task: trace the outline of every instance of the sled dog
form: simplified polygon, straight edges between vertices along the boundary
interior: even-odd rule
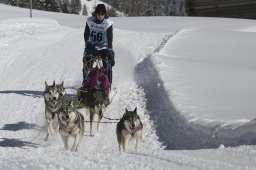
[[[88,100],[89,101],[91,101],[90,105],[88,106],[90,121],[90,136],[93,136],[93,130],[92,126],[93,126],[94,115],[97,114],[98,114],[98,120],[97,127],[97,131],[99,131],[99,127],[100,121],[101,121],[103,117],[103,113],[106,109],[109,104],[108,94],[100,92],[96,90],[91,90],[90,93]]]
[[[132,138],[135,138],[136,140],[136,145],[135,149],[138,150],[139,145],[142,140],[142,131],[143,125],[138,114],[137,113],[137,109],[136,107],[134,111],[128,111],[125,107],[125,112],[122,118],[121,119],[118,123],[116,129],[117,140],[119,145],[119,150],[121,151],[122,146],[123,148],[124,149],[122,150],[127,151],[129,142]]]
[[[64,144],[64,148],[67,149],[68,149],[68,140],[69,136],[73,136],[75,138],[74,143],[71,149],[71,151],[77,151],[77,149],[81,142],[83,138],[84,132],[84,119],[83,115],[74,110],[73,104],[72,100],[69,104],[63,104],[61,108],[58,116],[59,124],[59,130]]]
[[[66,91],[64,87],[64,82],[60,83],[62,84],[57,84],[56,86],[60,95],[60,97],[64,97],[66,95]]]
[[[97,114],[98,114],[97,130],[98,132],[99,130],[99,126],[101,119],[102,121],[103,116],[103,112],[106,108],[107,106],[104,104],[99,104],[97,105],[93,106],[95,107],[89,107],[89,111],[90,115],[89,113],[90,121],[90,136],[94,136],[93,133],[92,129],[93,130],[92,126],[93,126],[94,115]]]
[[[53,135],[54,133],[58,131],[58,115],[57,115],[62,105],[62,95],[65,94],[65,90],[63,86],[63,81],[62,84],[57,84],[56,86],[55,81],[52,83],[54,84],[49,86],[46,81],[45,84],[44,98],[45,106],[45,116],[47,124],[47,134],[44,140],[47,141],[49,136],[49,135]]]

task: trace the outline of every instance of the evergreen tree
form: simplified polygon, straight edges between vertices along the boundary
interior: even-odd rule
[[[67,13],[69,13],[68,8],[69,4],[69,0],[59,0],[60,8],[60,12]]]
[[[52,7],[51,11],[58,12],[60,12],[60,4],[59,0],[51,0],[52,6]]]
[[[83,8],[82,15],[86,15],[87,17],[88,13],[87,8],[85,4],[84,3]]]
[[[80,13],[82,8],[81,1],[79,0],[71,0],[70,4],[68,8],[70,13],[75,14],[79,14]]]
[[[13,6],[17,6],[17,0],[9,0],[8,4],[12,5]]]
[[[116,12],[116,9],[115,9],[111,7],[109,8],[107,8],[107,13],[110,17],[114,17],[118,16]]]
[[[7,4],[9,3],[9,0],[0,0],[0,3]]]
[[[37,9],[43,10],[47,11],[60,12],[60,4],[59,0],[34,0],[34,8]]]
[[[63,6],[62,11],[64,13],[69,13],[66,1]]]
[[[18,2],[18,6],[24,8],[29,8],[29,2],[30,4],[29,0],[19,0]]]
[[[111,5],[118,10],[121,11],[130,16],[139,16],[144,15],[149,16],[147,15],[154,16],[173,15],[177,15],[181,16],[186,15],[186,4],[189,0],[101,0]]]

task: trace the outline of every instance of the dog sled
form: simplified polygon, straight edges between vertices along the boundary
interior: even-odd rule
[[[93,136],[92,131],[92,125],[95,114],[98,114],[98,118],[97,131],[101,121],[103,117],[103,110],[110,104],[109,95],[111,87],[112,75],[111,64],[109,59],[105,52],[105,50],[97,51],[95,49],[90,51],[85,51],[83,59],[83,86],[77,90],[77,95],[79,106],[81,106],[88,109],[90,113],[90,136]]]
[[[109,98],[109,94],[104,91],[105,90],[99,89],[89,89],[82,87],[80,87],[77,91],[77,96],[78,100],[77,101],[79,106],[85,108],[92,108],[99,105],[105,105],[105,107],[109,105],[110,103]]]
[[[83,74],[84,78],[83,82],[83,86],[78,89],[77,92],[78,101],[80,102],[82,106],[87,108],[94,107],[98,105],[104,105],[106,106],[110,104],[109,98],[110,88],[110,82],[109,80],[111,76],[111,67],[109,64],[107,56],[102,54],[103,53],[100,53],[95,56],[91,54],[84,55],[83,62],[84,65],[83,70]]]

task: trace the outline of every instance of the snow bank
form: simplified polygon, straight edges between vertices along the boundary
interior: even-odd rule
[[[135,72],[136,78],[136,82],[145,90],[146,98],[148,99],[147,106],[151,118],[154,122],[156,126],[158,136],[166,145],[168,149],[188,149],[211,148],[216,148],[221,144],[228,146],[237,146],[245,144],[256,144],[255,121],[249,121],[256,117],[254,113],[255,107],[254,102],[255,100],[254,81],[249,81],[254,74],[254,69],[250,69],[255,62],[253,55],[249,51],[253,44],[251,39],[245,46],[237,45],[247,53],[246,61],[241,55],[229,52],[234,45],[240,43],[233,39],[232,44],[223,48],[221,57],[213,53],[207,53],[213,48],[218,48],[218,45],[206,46],[197,52],[197,48],[190,47],[181,49],[180,40],[184,45],[184,38],[187,45],[192,47],[194,38],[190,38],[196,36],[202,38],[207,36],[198,36],[194,33],[198,31],[204,35],[204,30],[192,28],[184,28],[169,36],[166,36],[152,54],[151,54],[136,66]],[[197,40],[195,46],[209,43],[218,44],[213,42],[219,39],[209,38],[213,40],[201,43]],[[223,64],[223,68],[210,66],[212,59],[214,64]],[[251,112],[246,114],[248,120],[242,119],[244,110]],[[233,32],[228,32],[224,31],[226,36],[234,36]],[[213,30],[205,35],[216,36]],[[228,67],[227,63],[237,66]],[[224,33],[220,31],[217,35]],[[247,95],[245,89],[249,90]],[[250,83],[245,85],[245,81]],[[242,65],[241,69],[238,65]],[[215,85],[219,83],[219,87]],[[249,101],[245,104],[244,101]],[[245,106],[242,107],[242,102]]]

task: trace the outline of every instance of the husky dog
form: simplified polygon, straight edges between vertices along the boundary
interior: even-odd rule
[[[64,87],[64,82],[60,83],[62,84],[57,84],[56,86],[61,97],[64,97],[66,95],[66,91]]]
[[[107,109],[106,108],[106,106],[104,105],[96,105],[93,107],[89,107],[89,111],[90,115],[89,118],[90,116],[90,136],[94,136],[92,131],[92,127],[95,113],[96,114],[98,114],[98,120],[97,127],[97,131],[99,131],[99,126],[101,119],[102,121],[103,115],[103,110]]]
[[[127,151],[129,140],[130,142],[131,138],[135,138],[136,140],[136,145],[135,149],[138,150],[138,147],[140,143],[142,140],[142,131],[143,125],[138,114],[137,113],[137,106],[134,111],[128,111],[125,107],[125,112],[123,116],[119,122],[118,123],[116,128],[117,140],[119,145],[119,149],[121,152],[121,147],[123,147],[123,151]]]
[[[65,94],[65,90],[63,86],[63,83],[61,84],[56,85],[54,80],[53,85],[51,85],[49,86],[46,81],[45,84],[44,98],[45,106],[45,116],[47,123],[47,134],[44,140],[47,141],[50,133],[52,136],[54,133],[58,131],[58,117],[57,115],[62,105],[62,99],[61,94]]]
[[[73,106],[73,102],[72,101],[68,104],[63,104],[61,108],[58,116],[59,124],[59,129],[64,145],[65,149],[68,149],[68,140],[69,136],[73,136],[75,139],[74,143],[71,149],[71,151],[77,151],[77,149],[81,142],[83,138],[84,132],[84,119],[83,115],[75,111]]]
[[[98,120],[97,127],[97,131],[99,131],[99,127],[100,121],[101,121],[103,117],[103,113],[106,109],[109,104],[108,94],[103,93],[96,90],[91,90],[93,91],[90,91],[89,101],[93,102],[89,105],[88,106],[90,107],[88,107],[90,115],[90,136],[93,136],[92,127],[95,113],[96,114],[98,114]]]

